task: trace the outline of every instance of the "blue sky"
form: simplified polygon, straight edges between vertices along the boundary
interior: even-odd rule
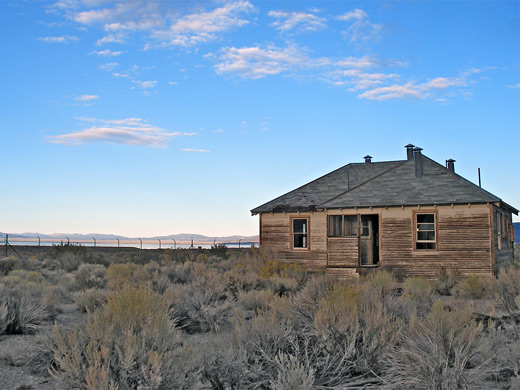
[[[248,210],[349,162],[361,162],[367,153],[376,161],[405,159],[404,145],[412,143],[423,148],[426,155],[440,162],[454,157],[458,173],[477,183],[477,168],[481,167],[483,187],[519,209],[520,205],[520,9],[518,1],[357,2],[353,1],[144,1],[64,0],[55,2],[33,1],[0,1],[1,89],[0,98],[1,230],[14,233],[29,232],[110,233],[140,237],[188,232],[209,235],[258,234],[258,217],[251,217]]]

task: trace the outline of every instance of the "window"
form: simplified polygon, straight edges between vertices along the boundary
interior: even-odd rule
[[[436,224],[435,217],[436,217],[434,213],[415,213],[416,223],[416,249],[421,250],[432,250],[436,249]]]
[[[358,215],[329,215],[328,236],[331,237],[358,236]]]
[[[344,236],[357,236],[358,234],[358,216],[356,215],[345,215],[344,218]]]
[[[308,218],[294,218],[292,221],[293,246],[293,248],[308,248]]]

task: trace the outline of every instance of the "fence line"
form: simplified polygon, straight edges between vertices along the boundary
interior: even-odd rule
[[[204,241],[165,239],[118,239],[97,239],[93,236],[92,239],[70,239],[67,236],[50,238],[14,236],[6,234],[3,238],[6,256],[7,256],[8,247],[14,248],[12,244],[17,245],[41,246],[64,245],[82,245],[96,247],[116,247],[118,248],[126,246],[137,247],[143,250],[143,245],[153,247],[149,249],[164,249],[169,247],[172,249],[193,249],[200,246],[205,247],[220,245],[224,245],[239,248],[253,246],[258,246],[258,241],[243,241],[242,239],[231,241],[220,241],[216,240],[210,241]]]

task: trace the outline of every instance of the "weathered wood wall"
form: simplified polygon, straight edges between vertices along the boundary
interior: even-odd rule
[[[328,238],[328,261],[327,263],[328,267],[351,267],[356,268],[359,262],[358,257],[358,251],[359,241],[358,237],[336,237],[332,238]]]
[[[327,262],[327,226],[325,213],[319,213],[315,212],[302,214],[294,213],[262,213],[261,218],[260,234],[261,236],[261,245],[271,250],[280,258],[292,261],[298,261],[304,264],[311,270],[320,270],[325,269]],[[290,244],[292,239],[291,234],[290,221],[291,217],[305,218],[309,218],[309,249],[290,249]]]
[[[449,270],[456,269],[464,275],[475,274],[493,274],[497,252],[493,250],[492,218],[490,218],[490,205],[465,205],[426,207],[405,207],[332,210],[304,214],[290,213],[264,213],[261,217],[261,245],[272,249],[280,258],[299,261],[305,264],[312,270],[328,267],[358,267],[357,238],[327,238],[327,216],[334,214],[380,214],[380,266],[394,272],[397,276],[418,275],[435,278],[442,268]],[[414,236],[413,211],[427,212],[435,211],[437,218],[437,250],[414,250]],[[290,250],[290,217],[309,217],[310,239],[310,246],[308,250]],[[508,255],[504,251],[503,258]]]

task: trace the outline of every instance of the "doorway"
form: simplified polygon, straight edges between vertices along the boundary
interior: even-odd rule
[[[379,215],[361,215],[359,231],[359,254],[360,266],[374,266],[379,264]]]

